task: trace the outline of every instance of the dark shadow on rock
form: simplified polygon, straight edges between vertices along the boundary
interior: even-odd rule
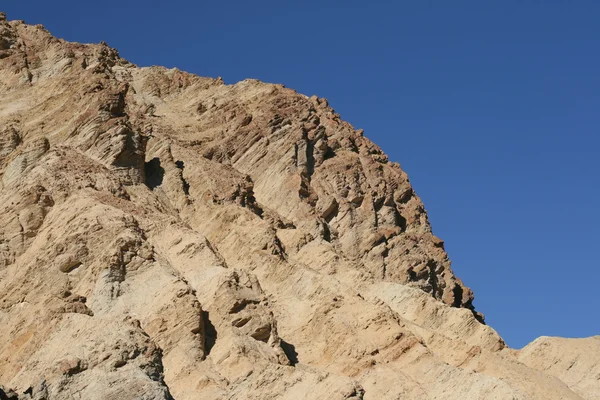
[[[164,177],[165,170],[161,167],[161,163],[159,158],[154,158],[145,164],[145,177],[146,185],[152,190],[158,186],[162,184]]]
[[[183,189],[185,195],[189,195],[189,191],[190,187],[189,183],[187,182],[183,176],[183,171],[185,167],[184,163],[185,162],[177,160],[175,164],[176,164],[176,167],[182,171],[181,173],[181,177]]]
[[[394,210],[396,226],[399,226],[402,232],[405,232],[407,228],[407,220],[401,215],[397,209]]]
[[[0,400],[18,400],[18,396],[17,393],[12,390],[6,389],[1,385],[0,386]]]
[[[203,313],[203,319],[205,331],[205,347],[206,355],[208,356],[214,345],[217,339],[217,331],[212,323],[209,318],[209,312],[205,311]]]
[[[294,366],[299,363],[298,358],[298,354],[295,349],[295,346],[281,339],[280,344],[280,345],[290,362],[292,366]]]

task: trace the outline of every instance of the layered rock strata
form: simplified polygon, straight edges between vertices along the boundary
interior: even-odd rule
[[[340,118],[325,99],[304,96],[282,86],[247,79],[234,85],[162,67],[138,68],[105,44],[86,45],[58,40],[42,27],[10,20],[0,13],[0,339],[0,398],[17,399],[180,399],[425,399],[429,398],[600,399],[599,341],[541,338],[521,351],[511,350],[473,307],[473,293],[453,274],[443,242],[432,233],[423,204],[413,190],[405,172],[362,134]]]

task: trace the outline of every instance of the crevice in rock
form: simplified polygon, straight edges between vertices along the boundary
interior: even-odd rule
[[[385,198],[383,197],[379,197],[377,198],[373,198],[372,205],[373,203],[373,208],[376,212],[380,211],[383,206],[385,202]]]
[[[145,163],[145,169],[144,167],[146,185],[152,190],[161,185],[163,181],[165,172],[164,168],[162,168],[160,158],[156,157],[151,160]]]
[[[460,307],[462,303],[463,292],[463,288],[458,284],[456,284],[452,290],[454,299],[453,302],[452,306],[455,307]]]
[[[328,146],[323,159],[324,161],[332,158],[336,156],[335,150]]]
[[[475,310],[473,305],[472,304],[469,306],[464,306],[469,309],[470,309],[474,316],[477,321],[484,325],[486,325],[485,318],[483,314]]]
[[[256,201],[256,200],[253,195],[249,198],[249,203],[247,207],[255,214],[262,219],[264,219],[264,210]]]
[[[326,241],[331,243],[332,239],[331,231],[328,223],[324,223],[322,224],[323,230],[323,239]]]
[[[184,177],[183,173],[185,166],[183,161],[179,160],[175,162],[177,168],[181,170],[181,178],[183,190],[185,195],[189,197],[189,192],[190,186],[186,179]]]
[[[359,149],[357,145],[356,144],[355,140],[353,138],[349,138],[350,146],[350,150],[355,153],[359,153]]]
[[[210,353],[216,342],[218,335],[215,327],[212,323],[209,317],[209,311],[203,311],[202,316],[204,327],[205,341],[204,345],[205,349],[205,354],[207,357]]]
[[[296,350],[294,345],[289,343],[282,339],[280,341],[280,346],[284,352],[289,361],[291,366],[294,366],[299,363],[298,354]]]
[[[414,282],[418,280],[417,274],[415,273],[414,268],[412,266],[407,269],[408,277],[409,282]]]
[[[438,297],[438,278],[435,271],[436,267],[436,262],[433,260],[429,260],[427,264],[427,269],[428,267],[429,271],[428,281],[432,289],[432,295],[436,300]]]
[[[395,221],[396,225],[401,228],[401,232],[405,232],[407,229],[407,220],[400,213],[396,207],[394,207],[394,211]]]

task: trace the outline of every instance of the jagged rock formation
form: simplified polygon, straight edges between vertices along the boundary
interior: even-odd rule
[[[399,165],[389,161],[380,149],[337,115],[324,99],[304,96],[284,87],[247,79],[234,85],[161,67],[137,68],[105,44],[84,45],[56,39],[42,27],[11,21],[0,13],[0,338],[0,399],[109,399],[399,399],[600,399],[600,341],[596,338],[578,340],[541,338],[521,351],[511,350],[473,307],[473,294],[453,273],[442,241],[432,234],[425,210]]]

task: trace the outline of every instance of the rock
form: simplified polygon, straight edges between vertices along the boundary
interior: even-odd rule
[[[71,255],[61,254],[63,255],[58,256],[56,260],[56,262],[60,271],[66,273],[70,272],[76,268],[81,265],[81,262],[77,259]]]
[[[14,127],[8,127],[3,130],[0,134],[0,163],[2,163],[17,147],[21,142],[21,139],[17,131]]]
[[[0,385],[0,400],[18,400],[18,395],[13,390],[7,389]],[[1,18],[2,14],[0,14]]]
[[[70,376],[82,372],[88,368],[83,361],[78,358],[71,358],[73,359],[68,359],[60,361],[59,368],[61,373],[66,376]]]
[[[510,349],[473,306],[474,295],[453,272],[443,241],[433,234],[425,209],[399,165],[393,162],[363,133],[342,120],[325,99],[305,96],[285,87],[248,79],[233,85],[163,67],[137,68],[104,43],[85,45],[56,39],[42,27],[10,21],[0,14],[0,338],[0,382],[15,391],[0,387],[0,398],[53,399],[73,398],[218,399],[420,399],[425,398],[598,399],[598,338],[576,339],[541,338],[519,351]]]

